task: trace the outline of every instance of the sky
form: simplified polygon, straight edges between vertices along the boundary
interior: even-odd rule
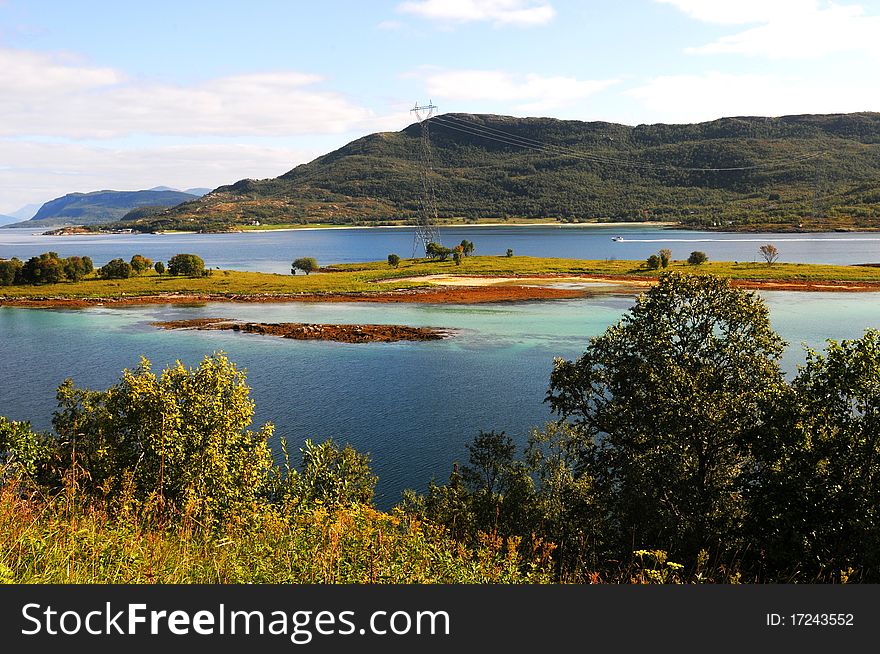
[[[615,2],[563,0],[183,0],[142,3],[95,0],[0,0],[0,215],[69,193],[106,189],[133,190],[163,185],[179,188],[214,187],[244,178],[271,178],[372,131],[398,131],[413,122],[412,105],[432,101],[440,112],[488,113],[624,123],[689,123],[729,116],[880,111],[880,0],[829,2],[825,0],[619,0]]]

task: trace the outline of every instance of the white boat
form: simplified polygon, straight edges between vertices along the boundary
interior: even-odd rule
[[[613,236],[611,240],[615,242],[620,242],[624,240],[622,236]]]

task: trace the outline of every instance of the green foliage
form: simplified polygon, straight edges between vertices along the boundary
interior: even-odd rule
[[[693,251],[689,256],[687,262],[691,265],[700,265],[708,262],[708,256],[704,252],[700,251]]]
[[[397,268],[400,263],[400,257],[396,254],[392,254],[394,253],[388,255],[387,261],[389,266],[393,268]]]
[[[506,257],[510,258],[514,256],[514,251],[512,248],[508,248],[506,251]]]
[[[672,251],[669,249],[664,248],[659,251],[660,264],[663,269],[667,269],[671,261]]]
[[[653,254],[648,257],[646,261],[646,265],[647,269],[652,270],[656,270],[660,268],[661,262],[661,258]]]
[[[15,477],[16,473],[20,472],[33,477],[48,464],[52,449],[46,436],[32,431],[29,423],[11,421],[0,415],[0,486],[6,480]]]
[[[98,270],[98,276],[104,279],[126,279],[132,276],[132,265],[120,258],[117,258],[110,261]]]
[[[655,546],[694,555],[702,548],[733,545],[745,510],[739,492],[742,472],[749,460],[749,447],[765,425],[767,404],[782,392],[784,381],[777,363],[785,343],[771,330],[767,308],[755,294],[732,288],[726,281],[712,277],[665,273],[619,323],[591,341],[585,354],[575,362],[556,359],[547,398],[553,410],[572,423],[582,433],[583,469],[589,472],[612,518],[607,532],[619,545]]]
[[[473,242],[465,239],[458,245],[461,247],[461,251],[462,255],[466,257],[472,255],[475,251],[475,246]]]
[[[170,275],[196,277],[205,275],[205,264],[202,258],[194,254],[181,253],[173,256],[169,259],[167,270]]]
[[[19,276],[23,283],[39,285],[46,284],[57,283],[65,279],[65,269],[63,260],[54,252],[48,252],[35,257],[30,258],[23,266]]]
[[[305,440],[305,446],[300,450],[301,464],[299,473],[289,475],[289,483],[294,484],[293,494],[301,501],[309,503],[318,502],[324,505],[335,506],[357,504],[367,504],[371,502],[377,478],[371,473],[369,456],[358,452],[348,444],[340,448],[331,438],[321,444],[315,444],[310,440]]]
[[[94,265],[90,257],[86,256],[84,257],[72,256],[63,260],[65,276],[69,281],[76,282],[80,281],[90,274],[94,271]]]
[[[154,269],[158,275],[162,275],[164,274],[166,269],[165,264],[161,261],[156,261],[154,265]]]
[[[254,408],[244,376],[222,353],[206,357],[198,368],[188,369],[178,362],[156,376],[145,358],[135,370],[125,370],[119,382],[105,392],[76,388],[70,379],[58,388],[58,408],[53,418],[61,459],[83,469],[82,487],[89,495],[106,497],[113,502],[160,502],[213,519],[239,506],[253,502],[269,489],[274,466],[266,442],[273,432],[270,424],[256,432],[248,431]]]
[[[670,220],[705,228],[772,227],[784,229],[870,226],[880,217],[876,184],[880,167],[872,147],[880,141],[880,115],[872,112],[843,115],[727,118],[693,125],[625,125],[533,118],[448,114],[432,119],[433,182],[436,187],[440,219],[551,219],[571,221],[620,221]],[[195,229],[221,231],[256,220],[264,224],[297,224],[304,221],[333,224],[373,224],[417,218],[422,187],[419,128],[414,125],[399,132],[367,135],[272,180],[243,180],[216,190],[209,196],[182,204],[159,215],[118,225],[146,229]],[[482,128],[547,144],[549,148],[542,152],[503,143],[476,133]],[[557,147],[592,153],[589,159],[564,156]],[[815,190],[816,169],[821,167],[823,180],[818,199]],[[725,172],[709,172],[719,168],[739,168]]]
[[[757,467],[754,482],[762,491],[753,495],[753,536],[762,540],[766,554],[765,566],[797,575],[804,582],[831,576],[839,582],[839,572],[855,569],[854,577],[872,581],[880,577],[880,438],[880,332],[871,329],[860,340],[829,341],[824,355],[808,349],[806,362],[792,383],[792,390],[775,412],[774,432],[756,442]]]
[[[320,269],[320,267],[316,259],[312,257],[302,257],[304,258],[299,258],[293,261],[291,265],[291,274],[295,275],[297,270],[302,270],[307,275]]]
[[[431,241],[426,247],[426,256],[432,260],[437,259],[440,261],[444,261],[448,259],[448,257],[454,253],[454,251],[439,244]]]
[[[15,283],[20,279],[23,263],[18,259],[14,257],[8,260],[4,259],[0,259],[0,286],[9,286]]]
[[[152,260],[136,253],[131,259],[130,263],[132,270],[135,274],[139,275],[148,270],[153,266]]]

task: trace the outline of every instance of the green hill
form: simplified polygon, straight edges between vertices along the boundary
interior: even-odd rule
[[[700,124],[628,126],[610,123],[447,113],[430,120],[433,167],[432,177],[440,219],[559,219],[569,221],[616,221],[673,220],[696,226],[799,228],[880,227],[880,112],[855,114],[725,118]],[[369,224],[413,220],[419,211],[421,190],[421,127],[416,123],[399,132],[370,134],[274,179],[240,181],[155,215],[125,223],[141,229],[187,229],[220,230],[255,222],[266,225],[300,223]]]
[[[169,207],[185,201],[196,199],[195,195],[178,191],[160,190],[120,191],[105,190],[86,193],[72,193],[46,202],[30,220],[15,225],[43,227],[69,224],[80,225],[90,225],[108,223],[122,219],[130,210],[140,207],[151,206]]]

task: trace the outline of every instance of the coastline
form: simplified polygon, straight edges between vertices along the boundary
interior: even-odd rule
[[[400,278],[394,281],[422,282],[429,285],[402,289],[358,292],[288,293],[181,293],[96,297],[33,296],[27,297],[0,297],[0,307],[47,309],[74,309],[165,304],[199,304],[229,302],[248,303],[327,302],[412,303],[457,305],[573,299],[599,294],[638,294],[658,280],[642,276],[593,273],[580,275],[548,273],[521,275],[474,275],[464,279],[443,275]],[[750,290],[808,292],[842,292],[849,293],[880,292],[880,281],[749,279],[729,279],[732,286]],[[591,284],[597,287],[564,287],[553,284]]]

